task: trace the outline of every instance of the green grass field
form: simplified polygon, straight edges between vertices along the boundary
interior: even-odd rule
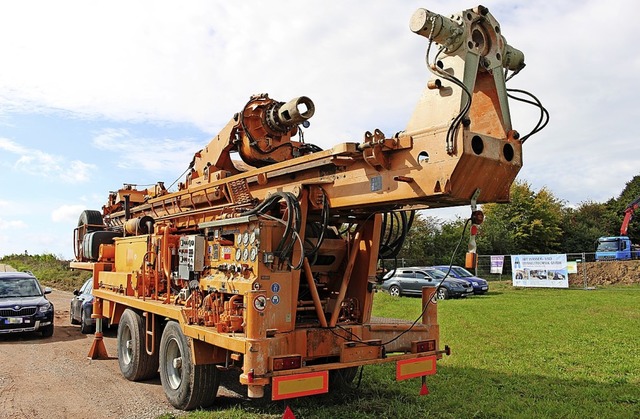
[[[365,367],[360,388],[284,402],[261,400],[236,402],[226,399],[208,412],[191,412],[189,418],[280,418],[287,403],[298,418],[467,418],[535,417],[564,418],[640,418],[640,287],[619,287],[594,290],[514,289],[507,283],[492,282],[489,295],[438,302],[441,344],[452,347],[452,355],[438,362],[438,374],[427,378],[430,395],[419,397],[420,379],[396,382],[394,364]],[[414,320],[420,312],[420,298],[393,298],[386,294],[377,293],[374,306],[374,315]]]

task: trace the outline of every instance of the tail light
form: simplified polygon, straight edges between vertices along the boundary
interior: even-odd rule
[[[437,351],[436,350],[436,341],[432,339],[433,340],[418,341],[412,342],[412,353],[431,352]]]
[[[287,370],[294,369],[298,369],[302,367],[302,357],[298,355],[290,356],[283,357],[273,358],[272,363],[272,370],[275,371]]]

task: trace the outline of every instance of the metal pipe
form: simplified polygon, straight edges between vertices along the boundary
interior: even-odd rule
[[[420,8],[415,11],[410,20],[409,28],[415,33],[430,39],[439,44],[444,46],[451,52],[456,51],[463,41],[463,28],[456,22],[439,14],[430,11],[423,8]]]
[[[341,285],[334,309],[330,320],[329,327],[335,327],[341,310],[341,306],[346,294],[355,262],[355,260],[359,250],[361,238],[361,233],[359,230],[355,235],[351,248],[351,252],[347,266],[344,273]]]
[[[301,96],[293,99],[281,105],[277,109],[277,116],[269,115],[275,120],[269,121],[281,127],[290,127],[305,122],[313,116],[315,112],[315,107],[313,101],[309,98],[305,96]]]
[[[303,262],[303,266],[305,275],[311,294],[317,315],[320,322],[321,327],[325,328],[327,327],[327,323],[325,315],[320,299],[315,282],[314,282],[310,266],[307,258],[305,257]]]

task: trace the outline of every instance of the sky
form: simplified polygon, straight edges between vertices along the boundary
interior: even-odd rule
[[[286,1],[107,1],[26,1],[0,2],[0,155],[0,256],[15,253],[52,254],[65,259],[73,258],[73,232],[83,209],[102,209],[109,193],[125,184],[150,185],[162,180],[169,186],[181,176],[197,151],[207,144],[254,93],[266,93],[282,102],[304,94],[314,100],[316,111],[304,139],[325,149],[346,141],[361,142],[364,131],[380,128],[388,137],[404,128],[429,76],[425,66],[426,39],[411,32],[407,26],[412,13],[422,7],[447,16],[478,5],[457,0],[403,1],[372,0],[364,2],[330,0]],[[527,67],[508,83],[508,87],[528,90],[539,98],[550,113],[550,125],[523,145],[524,166],[517,178],[529,183],[535,191],[545,186],[570,207],[589,201],[602,202],[619,195],[627,182],[640,172],[640,144],[633,127],[640,114],[636,96],[640,91],[640,55],[629,13],[637,5],[630,0],[531,1],[498,0],[483,2],[497,20],[508,43],[524,52]],[[511,104],[513,126],[523,135],[534,126],[538,115],[527,105]],[[468,207],[426,213],[445,218],[468,213]]]

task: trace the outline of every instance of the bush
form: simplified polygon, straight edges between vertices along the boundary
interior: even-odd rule
[[[91,273],[86,271],[71,270],[69,261],[62,260],[52,254],[34,255],[13,254],[5,256],[0,259],[0,263],[9,265],[19,271],[30,271],[38,278],[43,285],[53,287],[57,289],[69,291],[78,288],[90,277]]]

